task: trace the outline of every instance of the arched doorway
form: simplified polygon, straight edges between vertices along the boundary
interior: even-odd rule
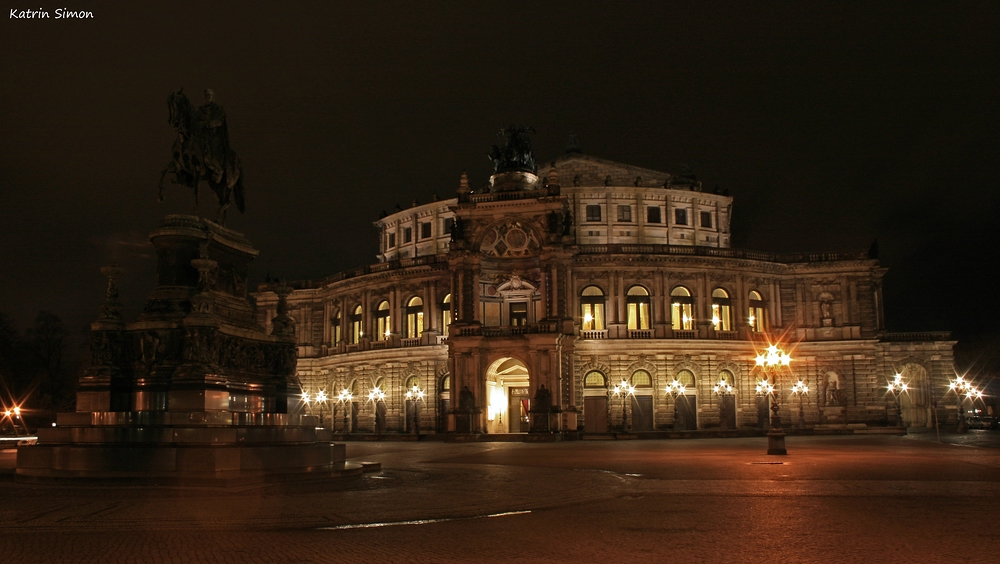
[[[685,390],[683,394],[677,396],[675,400],[675,417],[674,430],[697,430],[697,392],[695,374],[690,370],[685,369],[680,371],[675,378],[684,386]]]
[[[591,370],[584,375],[584,433],[608,433],[608,389],[607,378],[601,371]]]
[[[650,432],[654,431],[653,413],[652,376],[647,370],[635,370],[630,379],[630,384],[635,389],[631,399],[632,421],[631,427],[633,432]]]
[[[499,359],[491,364],[486,373],[487,427],[487,433],[525,433],[529,431],[529,415],[530,402],[528,369],[522,361],[511,357]]]
[[[733,392],[737,389],[733,373],[729,370],[724,369],[719,372],[717,386],[722,392],[718,393],[719,405],[720,429],[727,430],[733,430],[737,428],[736,407],[736,400]]]

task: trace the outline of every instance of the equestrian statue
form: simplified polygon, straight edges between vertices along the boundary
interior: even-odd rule
[[[245,211],[245,206],[240,159],[230,147],[225,113],[222,107],[214,101],[214,91],[205,89],[205,104],[196,109],[184,93],[183,88],[170,94],[168,101],[169,114],[168,121],[177,133],[172,150],[172,159],[162,173],[159,186],[159,201],[164,200],[163,181],[167,174],[174,174],[173,183],[182,185],[192,189],[195,197],[195,215],[198,210],[198,186],[202,180],[207,181],[210,188],[216,193],[219,203],[215,221],[221,225],[225,225],[226,209],[234,202],[241,213]]]

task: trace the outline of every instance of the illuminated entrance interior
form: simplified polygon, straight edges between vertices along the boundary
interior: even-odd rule
[[[527,367],[519,360],[508,357],[496,361],[487,369],[487,396],[488,400],[487,429],[488,433],[520,433],[529,431],[529,379]]]

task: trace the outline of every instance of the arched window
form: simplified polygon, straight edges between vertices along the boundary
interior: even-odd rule
[[[728,293],[722,288],[715,288],[712,293],[712,321],[714,328],[718,331],[732,331],[731,314],[731,299]]]
[[[446,393],[450,391],[450,374],[442,378],[440,391],[443,393]]]
[[[363,314],[361,305],[357,305],[354,309],[350,317],[351,327],[351,344],[357,344],[363,336],[362,321]]]
[[[374,313],[375,327],[375,335],[372,337],[377,340],[384,340],[389,338],[391,330],[390,325],[390,310],[388,301],[382,300],[378,305]]]
[[[651,312],[649,292],[642,286],[636,285],[628,289],[626,298],[627,310],[627,328],[630,330],[645,329],[649,329],[651,325],[650,310]]]
[[[384,393],[386,390],[385,383],[385,379],[383,378],[378,378],[375,383],[375,387],[374,390],[376,390],[380,391]]]
[[[420,389],[420,381],[419,377],[415,376],[410,376],[406,381],[404,389],[404,392],[411,392],[415,388],[420,391],[424,391]]]
[[[606,389],[607,385],[605,375],[598,371],[590,371],[585,375],[584,382],[584,388],[599,388]]]
[[[595,330],[605,330],[605,299],[603,291],[599,287],[591,285],[584,288],[581,294],[581,310],[582,322],[581,329],[586,331]]]
[[[748,323],[752,331],[757,332],[761,332],[766,330],[765,304],[760,293],[752,290],[749,294],[749,306]]]
[[[336,346],[340,343],[342,336],[341,318],[340,311],[337,311],[331,319],[331,345]]]
[[[407,302],[406,313],[406,338],[419,338],[424,330],[423,317],[423,303],[420,297],[415,296]]]
[[[650,373],[645,370],[638,370],[632,374],[631,381],[631,386],[638,388],[647,388],[652,387],[652,379]]]
[[[735,380],[734,376],[731,371],[727,370],[721,370],[719,373],[719,382],[725,382],[731,386],[735,387]]]
[[[694,374],[689,370],[682,370],[677,374],[677,379],[681,384],[685,386],[685,393],[690,394],[695,393],[695,383],[696,383]]]
[[[446,294],[441,305],[441,314],[442,318],[441,327],[441,335],[448,336],[448,329],[453,317],[451,306],[451,293]]]
[[[671,291],[671,322],[673,330],[693,330],[694,325],[693,312],[693,299],[689,290],[683,286],[678,286]]]

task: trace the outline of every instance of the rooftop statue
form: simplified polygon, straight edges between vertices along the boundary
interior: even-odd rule
[[[531,149],[531,144],[527,133],[535,131],[529,127],[509,125],[499,131],[498,136],[505,139],[505,143],[502,149],[494,145],[488,157],[494,162],[494,171],[498,173],[514,171],[537,173],[537,164]]]
[[[189,187],[193,190],[195,198],[195,214],[198,206],[198,186],[204,179],[218,196],[219,206],[216,216],[216,222],[224,226],[226,210],[233,201],[242,214],[245,208],[240,159],[230,147],[225,112],[221,106],[214,101],[214,91],[205,89],[205,104],[196,109],[181,89],[171,93],[168,99],[169,116],[168,121],[177,132],[172,151],[172,160],[162,172],[159,188],[159,201],[164,200],[163,181],[167,174],[174,174],[173,183]]]

